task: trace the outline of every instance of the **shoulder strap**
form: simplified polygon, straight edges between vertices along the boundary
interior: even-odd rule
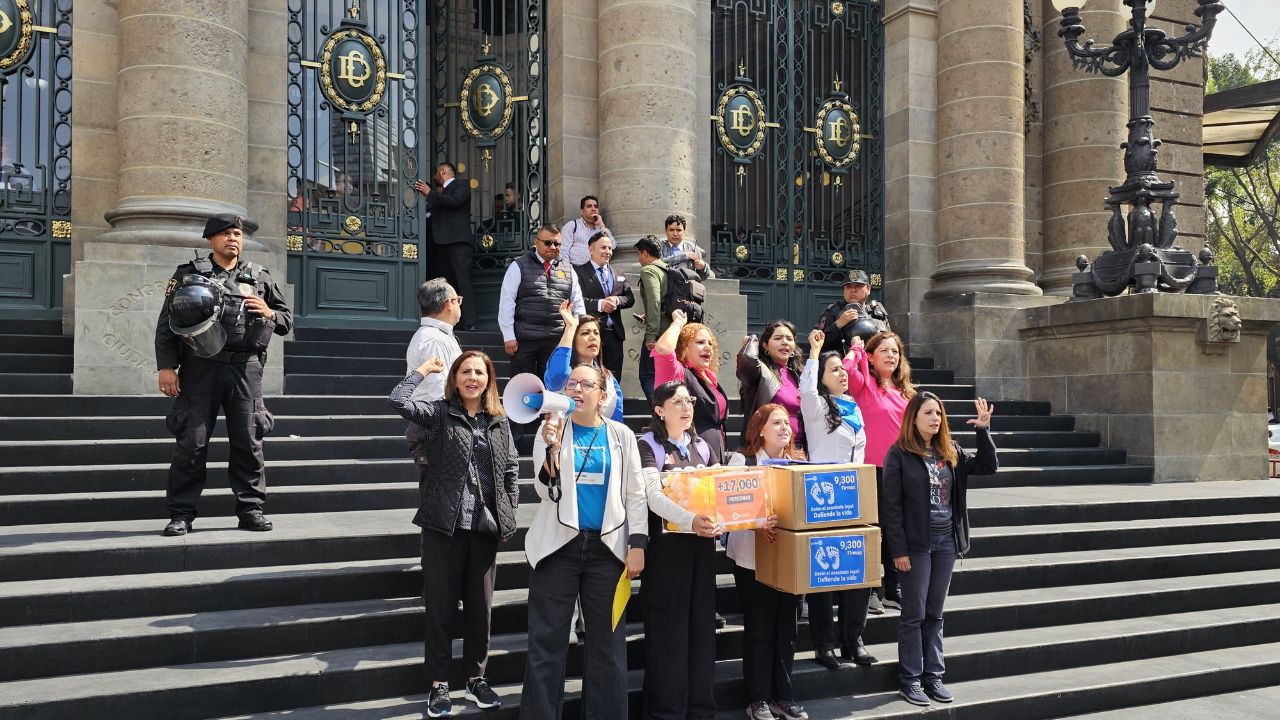
[[[750,454],[748,455],[744,455],[745,463],[748,467],[756,466],[759,463],[755,454]]]
[[[695,435],[694,444],[695,447],[701,455],[705,463],[709,464],[711,460],[710,449],[708,443],[699,436]]]
[[[207,257],[199,257],[192,260],[191,264],[197,272],[204,275],[208,275],[213,272],[212,261]]]
[[[665,465],[665,449],[662,444],[658,442],[651,432],[647,432],[640,439],[650,446],[653,451],[659,473]]]

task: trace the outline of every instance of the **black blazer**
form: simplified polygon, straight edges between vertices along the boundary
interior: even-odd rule
[[[885,458],[881,485],[884,493],[880,498],[880,527],[891,558],[902,557],[914,553],[926,553],[929,547],[930,506],[929,475],[921,456],[902,451],[895,444],[888,452]],[[967,512],[967,482],[970,474],[994,474],[999,467],[996,448],[987,427],[976,432],[977,453],[970,453],[956,444],[958,460],[953,472],[952,499],[953,522],[957,554],[963,557],[970,549],[970,527]]]
[[[621,298],[617,308],[612,314],[607,314],[613,321],[612,329],[620,341],[625,339],[625,327],[622,316],[622,310],[632,307],[635,303],[634,294],[624,274],[618,272],[610,265],[606,267],[606,271],[614,276],[614,284],[612,292],[606,295],[602,287],[594,264],[589,261],[579,265],[575,265],[574,269],[578,276],[585,308],[590,315],[604,319],[607,315],[598,311],[598,302],[607,296]]]
[[[426,208],[431,214],[429,219],[430,223],[431,239],[437,245],[474,242],[471,226],[471,192],[467,182],[456,177],[444,190],[433,189],[425,198]]]

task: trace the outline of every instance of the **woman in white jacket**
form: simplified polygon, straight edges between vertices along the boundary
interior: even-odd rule
[[[528,652],[520,714],[528,718],[559,718],[561,713],[569,628],[576,600],[580,597],[589,640],[585,645],[584,684],[592,689],[584,695],[583,718],[609,720],[627,716],[627,655],[624,623],[612,628],[612,608],[615,589],[624,568],[632,579],[643,571],[648,529],[648,508],[635,435],[626,425],[602,417],[602,404],[609,379],[603,370],[584,365],[572,369],[563,389],[576,402],[567,422],[557,416],[544,421],[535,438],[532,461],[539,470],[535,486],[541,501],[524,543],[531,568],[528,604]]]
[[[821,353],[825,335],[820,329],[809,334],[810,354],[801,376],[800,387],[802,417],[806,428],[810,461],[817,463],[864,463],[867,442],[861,411],[848,393],[848,376],[838,352]],[[866,651],[861,636],[865,629],[871,588],[827,593],[816,593],[806,596],[809,607],[809,629],[817,663],[831,670],[839,668],[834,652],[838,646],[844,659],[863,665],[871,665],[877,660]],[[839,633],[835,624],[833,601],[840,604]]]

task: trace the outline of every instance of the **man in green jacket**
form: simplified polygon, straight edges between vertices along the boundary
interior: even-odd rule
[[[654,360],[650,354],[658,337],[671,325],[671,319],[663,314],[661,310],[663,298],[667,290],[666,265],[661,258],[661,249],[655,237],[647,235],[638,240],[635,246],[641,266],[640,281],[641,295],[644,313],[644,346],[639,363],[638,377],[647,400],[651,402],[655,378]]]

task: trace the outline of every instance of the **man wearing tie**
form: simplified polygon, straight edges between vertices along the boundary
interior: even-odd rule
[[[471,222],[471,192],[466,182],[457,182],[455,166],[449,162],[441,162],[436,167],[432,177],[436,188],[420,180],[414,182],[414,188],[424,196],[431,231],[425,248],[429,267],[428,278],[443,276],[461,297],[473,297],[471,273],[474,244]],[[461,330],[476,330],[475,302],[462,307]]]
[[[588,313],[601,319],[603,327],[601,335],[601,356],[603,364],[616,378],[620,378],[624,355],[625,330],[621,311],[634,305],[636,299],[624,275],[615,271],[609,264],[613,253],[613,240],[607,232],[599,231],[589,239],[588,248],[591,260],[574,267],[579,279],[585,306]]]
[[[557,345],[565,327],[558,310],[561,302],[570,301],[575,315],[585,313],[578,277],[568,262],[561,258],[561,242],[558,226],[547,224],[540,227],[535,237],[534,248],[509,264],[502,283],[497,322],[503,335],[505,353],[512,357],[511,374],[532,373],[540,378],[544,375],[547,361]]]

